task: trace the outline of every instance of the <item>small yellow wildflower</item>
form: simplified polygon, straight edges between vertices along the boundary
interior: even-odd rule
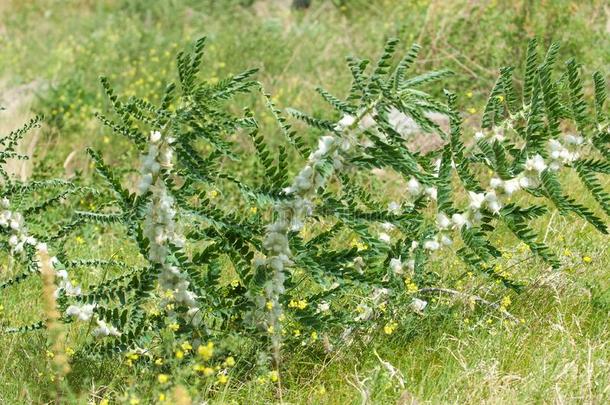
[[[157,378],[159,383],[162,384],[164,384],[168,382],[169,380],[169,376],[166,374],[159,374]]]
[[[466,91],[466,96],[467,98],[471,98],[473,97],[473,93],[472,91],[468,91],[467,93]]]
[[[467,111],[471,114],[475,114],[477,112],[476,108],[472,107],[468,108]]]
[[[158,401],[161,402],[165,402],[166,400],[166,395],[164,393],[160,393],[158,397]]]
[[[592,261],[592,258],[588,256],[584,256],[583,258],[583,262],[588,264],[589,263],[593,262]]]
[[[73,356],[75,354],[75,350],[73,348],[69,347],[67,347],[66,350],[66,354],[69,356]]]
[[[267,311],[268,310],[272,310],[274,305],[275,304],[271,301],[268,301],[266,304]]]
[[[255,215],[257,212],[257,207],[251,207],[249,210],[252,215]]]
[[[394,333],[398,324],[394,321],[392,321],[390,322],[384,326],[384,333],[388,335],[390,335]]]
[[[318,335],[316,331],[313,331],[311,334],[311,338],[314,342],[315,341],[318,339]]]
[[[175,332],[179,330],[179,324],[175,322],[174,322],[169,325],[169,329]]]
[[[131,405],[138,405],[140,404],[140,400],[136,397],[131,397],[129,403]]]
[[[109,405],[109,400],[105,398],[103,398],[99,403],[99,405]]]
[[[227,383],[228,381],[228,376],[222,374],[218,376],[217,380],[219,384],[223,384],[223,385]]]
[[[155,361],[155,365],[160,366],[164,364],[164,362],[162,358],[157,358]]]
[[[55,356],[54,353],[48,350],[47,349],[46,354],[47,357],[52,359]]]
[[[225,361],[226,365],[229,367],[233,367],[235,365],[235,361],[233,357],[231,356],[229,356]]]
[[[324,386],[322,385],[319,387],[318,387],[316,391],[318,395],[324,395],[326,394],[326,390]]]
[[[289,307],[292,308],[296,308],[301,309],[301,310],[306,308],[308,304],[306,300],[302,299],[303,300],[291,300],[289,303]]]
[[[184,357],[184,352],[181,350],[177,350],[175,353],[175,357],[178,359],[183,359]]]
[[[272,382],[277,382],[279,379],[279,374],[276,370],[272,370],[274,371],[269,372],[269,377]]]
[[[295,329],[293,332],[294,337],[299,337],[301,335],[301,331],[299,329]]]
[[[208,377],[214,374],[214,369],[210,367],[205,367],[203,370],[203,374],[207,377]]]
[[[214,353],[214,346],[213,342],[209,342],[205,345],[200,345],[198,348],[198,354],[206,361],[211,359]]]
[[[498,95],[497,98],[499,102],[503,102],[504,100],[504,96],[502,95]]]
[[[182,351],[188,352],[192,350],[192,345],[187,341],[186,341],[181,344]]]
[[[500,304],[502,308],[507,308],[512,302],[511,298],[508,295],[503,297]]]
[[[230,284],[233,288],[237,288],[238,287],[240,283],[239,279],[233,279]]]
[[[214,190],[213,189],[210,193],[210,197],[213,199],[217,197],[218,197],[219,194],[218,191]]]

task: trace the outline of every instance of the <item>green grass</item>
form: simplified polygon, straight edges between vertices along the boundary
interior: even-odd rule
[[[259,1],[249,9],[233,1],[150,1],[140,0],[66,1],[13,1],[0,5],[0,83],[3,93],[29,85],[36,90],[31,109],[47,117],[35,150],[34,177],[80,173],[87,180],[92,174],[83,149],[93,145],[125,167],[136,158],[134,152],[124,153],[125,143],[114,138],[92,116],[108,107],[100,89],[98,76],[105,75],[123,94],[143,96],[155,102],[168,81],[174,77],[174,54],[199,35],[209,36],[203,76],[212,81],[250,67],[260,67],[259,78],[280,107],[292,106],[317,115],[325,108],[313,89],[319,85],[342,95],[350,84],[343,57],[352,54],[375,58],[388,35],[401,37],[403,50],[418,41],[424,48],[416,69],[449,67],[458,74],[447,86],[458,93],[461,106],[471,112],[466,122],[475,123],[500,67],[523,59],[527,37],[537,34],[546,45],[555,40],[562,42],[561,60],[574,55],[588,73],[598,69],[608,76],[607,62],[610,58],[609,14],[602,1],[576,2],[561,0],[533,2],[436,1],[348,1],[346,8],[336,8],[330,1],[315,0],[313,9],[296,14],[272,1]],[[393,335],[375,334],[371,341],[357,341],[327,356],[293,348],[285,367],[282,401],[294,403],[360,403],[363,391],[373,403],[410,403],[410,397],[421,403],[605,403],[610,401],[610,297],[608,240],[574,218],[553,216],[550,222],[538,224],[565,262],[560,272],[548,269],[539,261],[529,260],[510,268],[513,276],[530,284],[522,294],[513,296],[509,311],[524,321],[519,326],[507,326],[495,312],[440,296],[423,316],[410,316]],[[0,403],[44,403],[51,384],[44,331],[27,334],[0,336],[0,354],[5,361],[0,370]],[[103,397],[126,398],[125,393],[135,393],[146,402],[161,390],[153,372],[140,373],[114,360],[94,364],[76,359],[68,383],[80,396],[77,402],[98,401]],[[2,325],[24,324],[40,318],[40,281],[33,280],[16,288],[4,290],[0,296]],[[263,403],[280,401],[276,391],[255,381],[231,384],[212,398],[218,402]],[[84,243],[71,247],[85,256],[112,255],[129,261],[130,252],[117,235],[107,234],[99,240],[93,232],[81,234]],[[4,127],[17,127],[25,117],[22,109],[0,115]],[[434,264],[446,278],[461,268],[451,257]],[[481,281],[474,277],[452,287],[483,294]],[[86,335],[83,328],[69,327],[70,344],[77,350]],[[382,365],[375,353],[401,371],[404,387]],[[103,276],[82,271],[76,275],[84,285]],[[262,112],[261,101],[249,96],[243,103]],[[517,263],[523,256],[516,247],[505,264]],[[518,246],[505,234],[498,235],[504,245]],[[268,129],[267,138],[277,135]]]

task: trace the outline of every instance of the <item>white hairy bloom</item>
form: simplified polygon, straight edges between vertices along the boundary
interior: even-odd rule
[[[428,240],[424,242],[424,249],[435,251],[439,249],[440,247],[440,245],[438,241],[434,240]]]
[[[70,305],[66,310],[66,315],[75,317],[82,321],[89,321],[93,315],[93,311],[96,306],[95,304],[84,304],[79,306],[77,305]]]
[[[429,196],[431,199],[436,200],[437,200],[437,189],[434,187],[428,187],[426,188],[425,189],[425,194]]]
[[[445,213],[441,212],[437,214],[437,224],[438,228],[442,230],[447,229],[451,226],[451,221]]]
[[[391,241],[391,236],[386,233],[383,232],[379,234],[379,240],[385,243],[388,243],[388,245]]]
[[[418,180],[413,177],[411,177],[408,182],[407,187],[408,192],[413,195],[417,195],[420,194],[422,187]]]
[[[503,188],[505,193],[509,196],[520,190],[521,186],[520,180],[517,178],[513,178],[515,179],[508,180],[504,182],[504,184]]]
[[[470,225],[468,220],[465,215],[458,213],[454,213],[456,214],[453,214],[451,219],[454,225],[455,230],[456,229],[460,229],[464,226],[468,226]]]
[[[504,181],[499,178],[495,177],[493,177],[490,181],[490,187],[494,189],[497,189],[503,187],[504,183]]]
[[[482,193],[477,193],[469,190],[468,195],[469,193],[470,204],[470,208],[474,210],[480,210],[485,199],[485,195]]]
[[[95,336],[119,336],[122,334],[112,325],[107,324],[106,322],[100,319],[96,320],[98,327],[93,330],[92,334]]]
[[[442,245],[447,246],[452,245],[453,241],[450,237],[446,235],[442,235],[440,241]]]
[[[155,143],[159,142],[161,140],[162,136],[162,134],[158,131],[151,131],[150,136],[150,142]]]
[[[532,157],[527,159],[525,165],[525,169],[528,171],[534,171],[538,173],[540,173],[545,170],[547,166],[542,156],[538,154],[537,154]]]
[[[399,214],[400,212],[400,204],[394,201],[393,201],[388,204],[388,211],[395,214]]]
[[[394,273],[398,275],[403,273],[403,264],[400,258],[392,258],[389,264],[391,269]]]

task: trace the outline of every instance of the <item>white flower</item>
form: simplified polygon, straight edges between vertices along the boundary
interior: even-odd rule
[[[399,214],[400,212],[400,204],[394,201],[393,201],[388,204],[388,211],[392,212],[390,213]]]
[[[445,213],[441,212],[437,214],[437,225],[439,229],[447,229],[449,228],[451,224],[451,220],[449,219]]]
[[[469,224],[468,219],[462,214],[456,213],[452,215],[452,221],[454,225],[454,228],[459,229],[463,226],[469,226]]]
[[[431,199],[436,200],[437,200],[437,189],[434,187],[428,187],[426,188],[425,189],[425,194],[429,196]]]
[[[328,302],[323,301],[319,303],[317,307],[317,312],[327,312],[330,308],[330,306]]]
[[[525,165],[525,169],[529,171],[535,171],[539,173],[540,173],[545,170],[547,166],[542,156],[538,154],[537,154],[532,157],[527,159]]]
[[[95,304],[83,304],[82,306],[70,305],[66,310],[66,315],[71,316],[77,317],[80,321],[89,321],[93,315],[93,311],[96,306]]]
[[[451,245],[453,242],[451,238],[446,235],[442,235],[440,241],[442,245],[447,246]]]
[[[564,138],[567,144],[578,145],[582,144],[584,140],[582,136],[578,136],[570,134],[567,134]]]
[[[413,310],[417,312],[423,312],[426,307],[428,303],[427,301],[416,298],[414,298],[410,305]]]
[[[342,118],[336,125],[335,128],[336,130],[341,131],[348,127],[349,127],[354,124],[355,120],[355,117],[351,115],[345,114]]]
[[[391,242],[391,238],[387,233],[383,233],[383,232],[379,234],[379,240],[385,243],[389,243],[388,244]]]
[[[390,261],[390,267],[395,274],[402,274],[403,272],[403,265],[401,260],[399,259],[401,258],[392,258]]]
[[[504,182],[504,192],[509,196],[510,196],[517,191],[520,190],[521,186],[519,179],[515,178],[514,179],[508,180]]]
[[[105,321],[98,319],[97,322],[98,327],[97,328],[93,330],[92,334],[95,336],[120,336],[121,334],[114,326],[110,325],[108,325]]]
[[[490,181],[490,187],[494,189],[496,189],[502,187],[504,183],[504,181],[499,178],[495,177],[493,177]]]
[[[433,251],[437,250],[440,248],[440,244],[435,240],[428,240],[424,242],[424,249],[430,250]]]
[[[495,192],[496,191],[490,191],[485,194],[485,199],[487,203],[488,208],[495,214],[499,213],[499,212],[502,207],[502,206]]]
[[[381,226],[384,231],[388,232],[393,230],[395,229],[395,225],[389,222],[383,222]]]
[[[3,197],[0,201],[0,207],[5,208],[3,209],[8,209],[10,206],[10,201],[5,197]]]
[[[479,140],[484,138],[485,136],[483,132],[481,131],[477,131],[476,133],[475,131],[474,138],[475,140]]]
[[[483,193],[477,193],[470,191],[469,192],[470,204],[470,208],[471,208],[475,210],[479,210],[484,202],[485,196]]]
[[[407,186],[408,192],[414,195],[418,195],[421,191],[421,185],[418,180],[413,177],[412,176],[408,182]]]
[[[152,131],[150,135],[150,140],[152,143],[156,143],[160,141],[162,136],[162,134],[158,131]]]

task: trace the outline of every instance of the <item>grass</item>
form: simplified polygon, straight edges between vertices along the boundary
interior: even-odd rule
[[[399,36],[405,49],[415,40],[424,47],[416,69],[451,67],[458,75],[449,85],[470,115],[466,122],[475,122],[500,67],[522,60],[527,37],[536,34],[547,46],[553,39],[562,42],[561,60],[574,55],[588,73],[597,70],[610,74],[604,62],[610,59],[609,11],[603,1],[575,2],[560,0],[533,2],[434,1],[354,0],[341,9],[328,1],[314,0],[313,8],[304,13],[292,12],[279,1],[258,1],[248,9],[233,1],[152,1],[138,0],[68,1],[10,1],[0,5],[0,83],[16,107],[2,115],[2,125],[16,127],[25,119],[22,107],[34,96],[32,109],[47,116],[36,145],[33,175],[91,175],[84,147],[96,146],[125,166],[136,157],[132,152],[122,153],[125,145],[107,134],[92,115],[107,108],[97,77],[105,74],[120,91],[157,100],[167,81],[173,77],[175,52],[203,33],[210,38],[203,75],[211,81],[252,66],[260,68],[259,78],[280,107],[292,106],[318,115],[323,107],[314,90],[317,84],[342,95],[349,84],[343,57],[353,54],[375,58],[387,36]],[[295,349],[286,365],[283,401],[295,403],[359,403],[364,396],[374,403],[484,403],[605,403],[610,401],[610,334],[608,323],[610,300],[608,240],[580,222],[554,215],[550,222],[538,224],[565,262],[561,271],[547,270],[540,261],[518,262],[523,256],[513,239],[498,235],[512,249],[506,262],[514,276],[530,284],[524,293],[512,297],[511,313],[524,321],[518,326],[507,326],[497,313],[445,297],[438,297],[423,317],[413,316],[391,336],[380,334],[367,341],[345,346],[328,358]],[[50,400],[46,395],[51,384],[44,332],[0,336],[0,355],[6,360],[0,370],[0,403],[42,403]],[[145,400],[159,390],[153,373],[142,374],[114,361],[93,364],[75,359],[69,382],[73,390],[82,393],[77,402],[97,401],[112,394],[136,393]],[[2,325],[22,324],[41,318],[40,282],[33,281],[1,292]],[[253,381],[229,386],[213,398],[216,402],[263,403],[279,401],[274,391]],[[82,244],[73,247],[93,256],[105,253],[129,259],[130,251],[119,240],[82,234]],[[454,287],[480,294],[480,281],[473,277]],[[448,259],[436,264],[441,275],[457,271],[460,265]],[[68,342],[77,349],[86,331],[72,326]],[[400,371],[403,384],[380,361],[378,356]],[[102,275],[83,272],[77,275],[83,284]],[[252,98],[243,101],[260,113],[261,102]]]

